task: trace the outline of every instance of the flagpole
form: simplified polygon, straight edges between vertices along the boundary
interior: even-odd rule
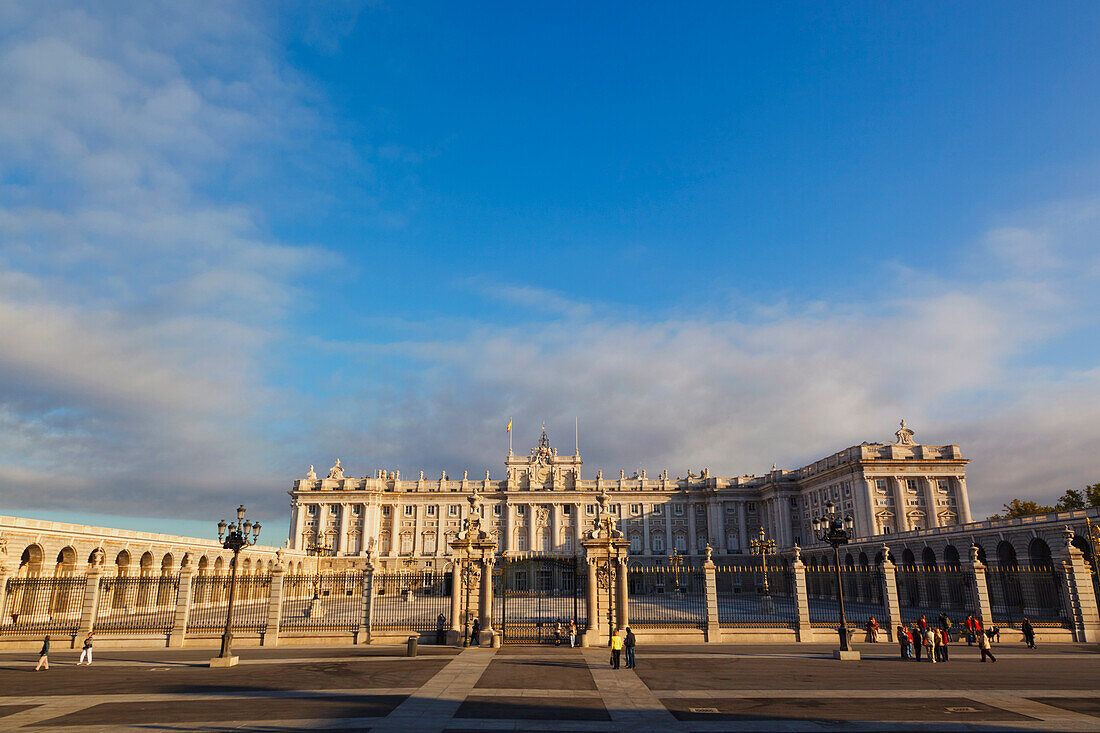
[[[512,419],[510,416],[508,425],[509,447],[509,456],[513,456],[512,433],[511,429],[512,423]]]

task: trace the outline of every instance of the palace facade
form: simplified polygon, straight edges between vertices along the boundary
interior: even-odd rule
[[[501,553],[579,554],[581,533],[591,528],[598,514],[597,497],[603,492],[633,555],[656,562],[674,550],[683,555],[703,555],[708,544],[719,554],[740,555],[749,551],[749,541],[761,530],[781,548],[814,546],[811,523],[829,501],[854,518],[856,536],[865,541],[880,536],[929,529],[940,530],[971,522],[965,472],[967,462],[957,445],[923,445],[916,442],[914,432],[902,422],[892,443],[861,443],[797,469],[774,469],[762,476],[718,477],[706,469],[672,479],[666,470],[652,477],[644,470],[608,478],[599,470],[593,478],[583,479],[581,454],[559,455],[544,432],[528,456],[507,455],[503,479],[494,480],[487,469],[483,478],[423,477],[402,478],[399,471],[376,470],[371,477],[347,478],[338,459],[326,478],[318,478],[311,466],[308,477],[294,481],[288,547],[297,551],[321,550],[338,558],[375,558],[383,568],[444,566],[466,510],[466,497],[475,492],[481,496],[482,523]]]

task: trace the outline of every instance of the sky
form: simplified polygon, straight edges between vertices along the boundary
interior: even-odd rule
[[[524,3],[36,2],[0,4],[0,513],[207,536],[241,502],[266,525],[265,543],[283,544],[292,481],[339,458],[351,476],[379,470],[502,476],[511,417],[517,453],[527,453],[544,421],[556,448],[571,451],[576,419],[585,469],[737,475],[798,466],[862,441],[889,441],[903,417],[921,442],[962,446],[974,515],[986,517],[1012,496],[1053,502],[1064,490],[1100,480],[1100,6],[1094,3]]]

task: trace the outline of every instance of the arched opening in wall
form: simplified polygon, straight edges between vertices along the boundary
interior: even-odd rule
[[[72,546],[68,546],[61,549],[57,556],[54,576],[65,577],[72,576],[76,568],[77,555],[75,550]]]
[[[686,535],[681,532],[676,532],[673,537],[674,549],[678,552],[682,554],[687,552],[687,544]]]
[[[643,553],[643,539],[641,534],[633,531],[629,536],[629,544],[630,542],[629,550],[630,554],[638,555]]]
[[[1027,570],[1027,574],[1030,578],[1030,587],[1033,599],[1029,605],[1033,605],[1038,609],[1040,617],[1047,618],[1052,618],[1060,616],[1061,602],[1059,588],[1059,578],[1055,570],[1049,545],[1046,541],[1039,537],[1034,537],[1029,544],[1028,551],[1030,566]]]
[[[97,553],[103,549],[99,547],[90,551],[87,561],[87,565],[95,565],[97,560]]]
[[[902,556],[902,566],[899,570],[898,576],[899,595],[904,594],[904,598],[899,598],[899,602],[903,605],[914,607],[921,605],[921,584],[920,571],[916,564],[915,556],[911,548],[904,548]]]
[[[905,548],[902,555],[902,564],[907,567],[911,567],[916,565],[915,556],[911,549]]]
[[[571,529],[569,529],[564,536],[563,548],[563,552],[568,555],[574,554],[575,550],[575,543],[573,534]]]
[[[845,580],[845,592],[849,598],[855,601],[861,601],[862,599],[858,594],[860,589],[855,571],[855,560],[849,551],[845,556],[842,576]]]
[[[143,576],[147,576],[152,574],[154,565],[154,558],[151,552],[147,551],[140,557],[140,574]]]
[[[929,608],[938,608],[941,602],[940,584],[942,579],[941,570],[937,565],[937,559],[935,553],[930,547],[926,546],[922,552],[922,563],[923,567],[921,571],[924,577],[925,596],[928,600]]]
[[[550,553],[552,550],[549,531],[545,528],[541,528],[537,532],[536,538],[538,551],[544,553]]]
[[[157,582],[156,601],[156,606],[165,606],[173,602],[171,598],[171,592],[173,588],[172,581],[172,574],[174,563],[174,558],[171,553],[167,553],[162,557],[160,571],[160,577]]]
[[[1024,608],[1022,586],[1020,580],[1016,550],[1008,540],[1002,540],[997,547],[998,566],[991,569],[990,574],[995,577],[996,589],[991,589],[992,601],[994,606],[1001,606],[1005,609],[1017,610]]]
[[[44,552],[42,547],[37,544],[33,544],[26,547],[21,555],[20,564],[17,572],[17,576],[24,577],[31,577],[40,575],[42,571]]]
[[[129,552],[124,549],[119,552],[116,556],[115,561],[116,574],[120,577],[125,576],[128,574],[131,562],[131,557]]]
[[[866,552],[861,551],[858,556],[858,562],[860,583],[860,587],[862,594],[861,599],[867,601],[871,600],[875,591],[875,583],[872,582],[873,577],[868,564],[868,558]]]
[[[146,550],[141,557],[139,562],[140,572],[140,577],[143,579],[138,586],[136,604],[138,608],[147,608],[152,606],[156,600],[157,594],[153,591],[153,587],[149,579],[153,577],[155,560],[151,552]]]
[[[167,553],[162,557],[161,566],[161,575],[168,575],[173,571],[174,559],[171,553]]]
[[[1053,566],[1051,551],[1046,541],[1039,537],[1035,537],[1030,541],[1028,551],[1030,564],[1034,567],[1041,567],[1045,568]]]
[[[865,569],[869,568],[867,552],[861,551],[858,558],[859,563],[859,567]]]
[[[882,551],[877,551],[875,558],[875,567],[881,566],[884,562],[884,556]]]
[[[948,573],[947,578],[948,595],[954,608],[963,608],[966,604],[966,595],[963,584],[971,581],[961,573],[960,559],[958,550],[952,545],[947,545],[944,550],[944,572]]]
[[[197,564],[197,573],[200,575],[204,575],[208,573],[209,567],[209,560],[207,556],[203,555],[199,560]]]
[[[944,566],[955,569],[960,569],[960,558],[958,550],[952,545],[947,545],[944,550]]]
[[[379,554],[383,556],[390,556],[392,548],[391,536],[389,532],[383,532],[380,534],[379,545],[380,547]]]
[[[225,563],[223,558],[219,556],[215,559],[214,564],[214,572],[219,574],[224,572]]]

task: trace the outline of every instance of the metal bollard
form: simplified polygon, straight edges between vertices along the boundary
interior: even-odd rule
[[[417,657],[417,652],[418,636],[409,636],[407,642],[407,648],[406,657]]]

